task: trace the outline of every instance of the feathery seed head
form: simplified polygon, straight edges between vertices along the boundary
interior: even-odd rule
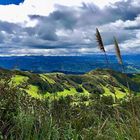
[[[96,40],[98,44],[100,50],[104,52],[106,52],[104,46],[102,38],[100,33],[97,27],[96,30]]]

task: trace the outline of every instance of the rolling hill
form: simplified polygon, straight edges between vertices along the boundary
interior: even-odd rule
[[[133,92],[138,93],[140,92],[139,84],[140,86],[139,74],[130,74],[126,75],[119,72],[114,71],[105,69],[98,69],[81,75],[77,75],[58,73],[51,73],[37,74],[29,72],[16,70],[11,71],[9,70],[1,69],[0,72],[1,81],[2,81],[7,77],[8,77],[8,81],[10,85],[17,87],[20,90],[27,93],[31,96],[35,98],[41,98],[39,99],[48,98],[53,99],[54,97],[57,98],[62,97],[60,96],[66,97],[67,95],[76,97],[85,96],[87,97],[94,94],[100,95],[109,96],[120,98],[122,98],[129,94],[126,83],[126,79],[130,84],[130,87]]]

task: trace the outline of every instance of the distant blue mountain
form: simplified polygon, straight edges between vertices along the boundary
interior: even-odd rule
[[[18,69],[26,71],[32,71],[36,73],[55,72],[60,72],[76,74],[79,73],[84,73],[97,68],[111,68],[118,71],[121,71],[121,67],[120,66],[117,62],[116,57],[112,55],[109,56],[110,65],[109,67],[106,63],[103,55],[95,55],[91,56],[24,56],[0,57],[0,67],[8,69]],[[125,65],[126,68],[128,73],[136,73],[140,72],[140,55],[124,55],[123,58]]]

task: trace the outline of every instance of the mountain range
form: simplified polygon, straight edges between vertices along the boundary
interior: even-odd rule
[[[18,69],[24,71],[31,71],[35,73],[57,72],[60,72],[68,74],[83,74],[97,68],[107,68],[112,69],[116,71],[120,71],[121,73],[121,67],[118,63],[116,57],[113,55],[108,55],[110,66],[107,65],[105,61],[104,55],[101,55],[97,54],[99,55],[77,56],[14,56],[4,57],[0,57],[0,67],[7,69]],[[140,55],[136,54],[132,55],[125,55],[123,56],[124,64],[126,68],[126,72],[129,73],[139,73],[140,71]]]

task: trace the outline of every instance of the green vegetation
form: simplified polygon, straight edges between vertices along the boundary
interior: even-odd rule
[[[105,96],[110,96],[119,98],[123,98],[127,95],[129,94],[125,80],[125,75],[121,73],[110,70],[102,70],[98,69],[94,71],[92,71],[83,75],[67,75],[59,73],[47,74],[35,74],[27,72],[17,71],[13,71],[7,72],[4,70],[0,73],[2,73],[6,76],[11,75],[10,82],[10,83],[19,88],[19,90],[23,91],[27,93],[32,97],[41,99],[48,98],[53,100],[54,96],[54,94],[56,95],[57,93],[57,98],[65,97],[69,95],[77,97],[84,96],[88,98],[90,94],[99,94]],[[140,91],[139,84],[140,83],[138,79],[139,75],[132,75],[128,78],[131,84],[132,88],[133,91],[138,93]],[[1,80],[3,79],[4,80],[2,77]]]
[[[128,79],[131,86],[133,86],[133,98],[128,98],[129,94],[127,87],[124,80],[124,74],[110,70],[103,70],[99,69],[83,75],[67,75],[58,73],[52,74],[35,74],[27,72],[0,70],[0,78],[1,76],[0,85],[0,139],[3,140],[73,140],[111,140],[139,140],[140,138],[140,99],[139,95],[140,91],[139,85],[140,85],[139,75],[128,75]],[[133,104],[131,103],[133,99]]]
[[[27,82],[28,78],[28,77],[20,75],[16,75],[11,78],[11,82],[16,83],[14,84],[19,85],[23,83]]]

